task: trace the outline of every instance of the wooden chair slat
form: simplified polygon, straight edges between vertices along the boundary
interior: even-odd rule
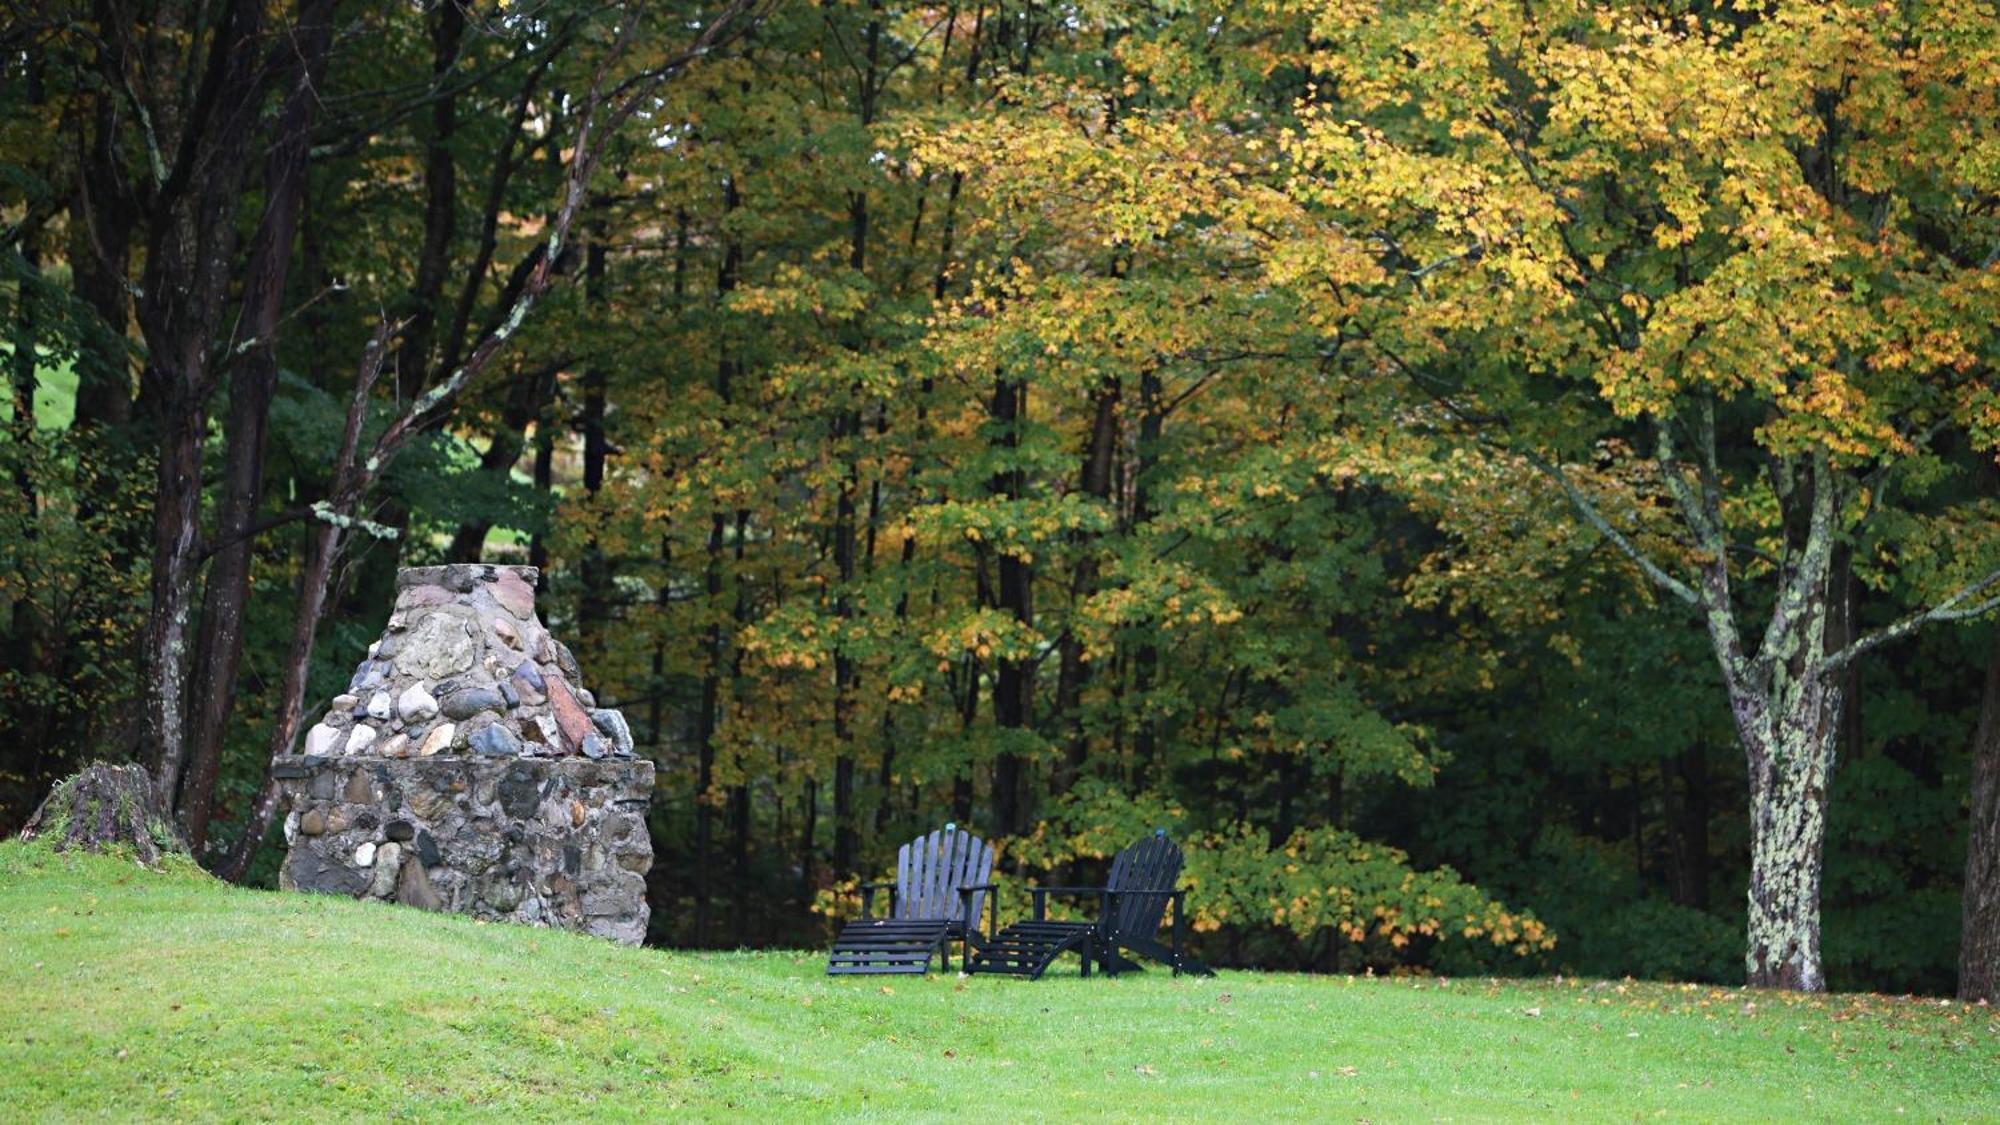
[[[838,934],[826,968],[829,973],[926,972],[931,956],[941,955],[945,966],[949,966],[949,941],[976,940],[987,897],[984,891],[961,897],[959,887],[986,882],[991,870],[992,850],[983,839],[956,828],[949,832],[934,831],[913,840],[898,849],[896,867],[896,905],[885,917],[851,920]]]

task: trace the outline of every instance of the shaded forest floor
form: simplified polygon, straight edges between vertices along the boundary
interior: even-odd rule
[[[1178,981],[1163,973],[1081,981],[1071,965],[1038,984],[980,978],[826,979],[817,953],[714,954],[623,949],[591,939],[339,900],[233,889],[190,869],[151,873],[122,860],[66,855],[0,842],[0,1102],[14,1120],[88,1117],[653,1117],[657,1116],[1002,1120],[1050,1116],[1123,1119],[1860,1118],[2000,1118],[2000,1011],[1856,994],[1813,998],[1693,986],[1567,981],[1399,980],[1242,973]]]

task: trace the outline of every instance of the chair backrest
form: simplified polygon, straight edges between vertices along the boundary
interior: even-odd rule
[[[1126,848],[1115,856],[1106,884],[1110,891],[1172,892],[1184,863],[1182,849],[1163,834],[1156,834]],[[1149,938],[1158,931],[1170,896],[1166,893],[1120,894],[1102,924],[1108,932]]]
[[[943,919],[963,922],[975,929],[982,915],[986,892],[974,892],[969,903],[958,893],[961,886],[988,883],[994,857],[987,842],[965,831],[950,827],[917,838],[899,849],[897,865],[897,902],[894,916],[900,919]]]

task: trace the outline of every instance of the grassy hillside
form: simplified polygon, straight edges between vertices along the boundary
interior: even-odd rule
[[[10,1119],[109,1117],[652,1116],[915,1119],[1014,1120],[1026,1115],[1126,1119],[1855,1118],[2000,1119],[2000,1014],[1941,1003],[1849,995],[1813,999],[1699,987],[1573,982],[1382,980],[1231,973],[1212,980],[1144,976],[1080,981],[1072,968],[1039,983],[985,979],[826,979],[814,953],[692,954],[618,948],[595,940],[326,898],[234,890],[191,870],[164,872],[0,842],[0,1102]]]

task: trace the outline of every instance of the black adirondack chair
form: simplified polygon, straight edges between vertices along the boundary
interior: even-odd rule
[[[927,973],[933,955],[938,956],[941,969],[949,967],[951,941],[963,942],[962,963],[967,963],[974,945],[984,942],[978,925],[997,886],[989,881],[994,856],[985,841],[948,823],[944,830],[919,837],[899,849],[895,881],[862,883],[863,917],[848,922],[836,937],[826,970],[828,974]],[[889,893],[888,913],[879,919],[873,915],[874,895],[885,888]]]
[[[1174,974],[1215,975],[1211,969],[1181,951],[1185,916],[1185,890],[1174,885],[1185,861],[1181,849],[1160,831],[1117,854],[1104,887],[1052,886],[1032,888],[1033,918],[1011,924],[974,953],[967,965],[967,973],[997,973],[1038,979],[1061,953],[1074,950],[1082,958],[1082,975],[1089,977],[1093,961],[1110,974],[1143,967],[1123,954],[1128,950],[1172,967]],[[1098,919],[1093,922],[1048,920],[1046,899],[1052,894],[1098,899]],[[1170,945],[1159,942],[1159,930],[1169,903],[1173,908]]]

